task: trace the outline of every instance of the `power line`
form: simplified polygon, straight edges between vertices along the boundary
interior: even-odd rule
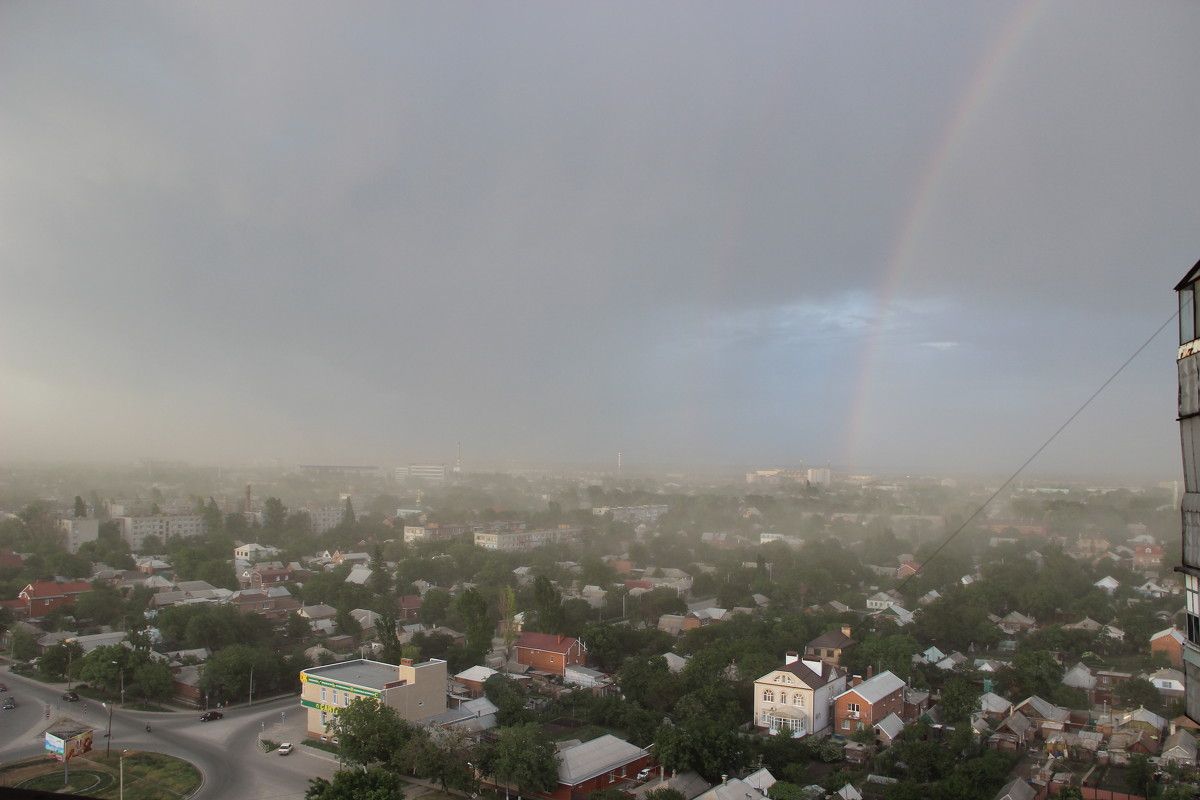
[[[925,559],[918,569],[905,578],[897,588],[898,592],[947,546],[956,537],[1040,455],[1149,345],[1160,333],[1180,315],[1178,309],[1166,319],[1107,379],[1067,419],[973,512]]]

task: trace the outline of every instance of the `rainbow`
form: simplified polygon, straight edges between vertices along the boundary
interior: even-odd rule
[[[872,412],[871,404],[873,379],[882,346],[885,341],[890,312],[906,268],[910,265],[916,244],[924,230],[945,175],[979,111],[1011,62],[1044,4],[1039,0],[1028,0],[1014,15],[983,58],[962,100],[958,103],[921,179],[888,255],[871,317],[872,329],[860,363],[844,440],[842,463],[848,467],[857,465],[866,428]]]

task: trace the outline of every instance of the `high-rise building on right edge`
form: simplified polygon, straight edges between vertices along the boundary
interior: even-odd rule
[[[1185,587],[1186,637],[1183,647],[1186,715],[1192,720],[1200,722],[1200,308],[1196,302],[1200,293],[1200,263],[1199,261],[1176,287],[1179,305],[1178,396],[1178,416],[1180,427],[1185,492],[1181,504],[1182,564],[1175,569],[1183,574]]]

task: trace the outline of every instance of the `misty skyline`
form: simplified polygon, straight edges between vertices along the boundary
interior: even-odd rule
[[[1194,89],[1200,9],[1191,3],[714,3],[210,3],[69,5],[54,1],[0,7],[0,238],[6,277],[0,308],[0,439],[4,460],[119,460],[140,456],[201,462],[450,463],[461,440],[466,462],[512,460],[641,464],[832,464],[858,471],[1008,474],[1030,455],[1175,311],[1174,285],[1200,256],[1195,191],[1200,182],[1200,105]],[[1176,415],[1175,326],[1171,324],[1030,467],[1030,474],[1129,474],[1170,480],[1181,473]]]

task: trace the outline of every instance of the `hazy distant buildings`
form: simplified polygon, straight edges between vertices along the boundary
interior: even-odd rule
[[[832,471],[828,468],[812,468],[807,471],[807,480],[809,485],[818,486],[829,486],[832,482]]]
[[[505,531],[477,530],[474,534],[474,544],[484,549],[511,552],[528,551],[549,544],[567,544],[580,542],[581,528],[566,526],[553,529]]]
[[[791,484],[803,484],[807,479],[803,469],[788,470],[782,469],[767,469],[746,472],[746,484],[776,487]]]
[[[643,505],[641,506],[617,507],[604,506],[596,507],[592,509],[594,515],[601,516],[611,513],[614,521],[632,524],[654,524],[663,515],[667,513],[668,505]]]
[[[397,481],[405,481],[412,479],[436,483],[445,482],[447,471],[445,465],[410,465],[394,468],[394,476]]]
[[[333,529],[342,522],[345,512],[345,507],[315,507],[311,506],[303,510],[309,516],[311,532],[318,535]]]
[[[70,518],[57,520],[58,529],[64,534],[64,545],[71,554],[77,553],[80,546],[86,542],[96,541],[98,537],[99,521],[95,519],[79,518]]]
[[[181,537],[190,538],[205,535],[208,531],[205,516],[198,514],[188,515],[165,515],[123,516],[116,519],[120,527],[123,538],[132,550],[137,551],[141,550],[146,536],[157,536],[164,544],[169,538]]]
[[[1185,708],[1187,716],[1194,721],[1200,721],[1200,303],[1200,263],[1199,261],[1176,287],[1179,302],[1178,409],[1182,448],[1185,491],[1181,504],[1182,542],[1182,563],[1177,569],[1184,574],[1185,592],[1186,639],[1183,650],[1183,666],[1186,679]]]

